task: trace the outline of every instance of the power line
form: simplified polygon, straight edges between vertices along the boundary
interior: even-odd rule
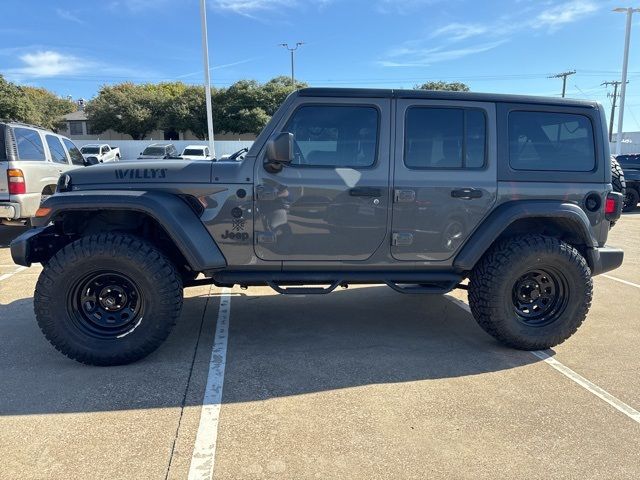
[[[567,77],[575,74],[577,70],[570,70],[572,71],[567,71],[549,76],[547,78],[563,78],[562,95],[560,95],[564,98],[565,97],[566,87],[566,81]]]

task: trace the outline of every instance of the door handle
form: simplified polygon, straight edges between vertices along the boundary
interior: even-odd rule
[[[349,190],[349,196],[372,197],[378,197],[382,196],[382,192],[380,188],[370,187],[357,187]]]
[[[462,188],[460,189],[456,189],[451,191],[451,196],[454,198],[468,199],[481,198],[483,194],[482,190],[477,189],[473,188]]]

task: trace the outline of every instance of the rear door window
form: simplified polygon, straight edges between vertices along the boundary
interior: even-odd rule
[[[482,168],[485,164],[486,138],[486,121],[484,113],[480,110],[474,109],[423,107],[412,107],[407,110],[405,124],[405,165],[411,169],[453,169]]]
[[[508,121],[509,135],[509,160],[511,168],[516,170],[587,172],[594,170],[596,166],[596,159],[593,127],[589,118],[583,115],[563,113],[523,111],[512,111],[509,115]]]
[[[18,159],[24,161],[46,161],[45,150],[40,136],[37,131],[29,128],[17,127],[12,130],[17,144]]]
[[[71,160],[72,164],[78,166],[84,166],[84,158],[82,154],[78,148],[69,140],[65,138],[63,142],[69,153]]]
[[[52,161],[56,163],[68,164],[68,161],[66,153],[58,137],[50,135],[46,135],[46,139],[47,145],[49,149]]]

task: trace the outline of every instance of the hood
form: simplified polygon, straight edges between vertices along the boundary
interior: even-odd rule
[[[147,161],[139,162],[122,162],[106,163],[73,170],[67,173],[71,180],[72,190],[83,185],[101,188],[107,185],[111,188],[119,184],[123,189],[138,184],[177,183],[211,183],[211,163],[199,161],[171,160],[162,160],[154,162]]]

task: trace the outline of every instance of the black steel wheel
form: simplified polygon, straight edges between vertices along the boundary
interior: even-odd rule
[[[640,202],[640,195],[636,189],[630,187],[626,187],[626,193],[624,198],[623,211],[628,212],[635,210]]]
[[[547,349],[559,344],[571,336],[583,322],[590,307],[592,299],[592,282],[590,269],[584,257],[572,246],[556,238],[534,234],[505,239],[490,249],[470,273],[469,304],[474,317],[482,329],[504,344],[518,349],[529,350]]]
[[[569,299],[566,277],[562,273],[550,267],[532,269],[520,277],[515,283],[512,290],[512,300],[515,312],[519,320],[527,325],[536,327],[545,326],[561,318]]]
[[[142,359],[158,348],[170,333],[179,316],[182,305],[183,285],[180,273],[166,256],[147,241],[131,235],[108,233],[83,237],[62,248],[46,263],[38,280],[34,297],[34,306],[38,325],[53,346],[67,356],[80,362],[93,365],[123,365]]]
[[[117,338],[126,335],[135,329],[138,324],[143,318],[144,300],[136,283],[130,278],[124,274],[112,271],[98,271],[81,278],[70,291],[67,307],[70,316],[77,326],[88,334],[100,338]]]

